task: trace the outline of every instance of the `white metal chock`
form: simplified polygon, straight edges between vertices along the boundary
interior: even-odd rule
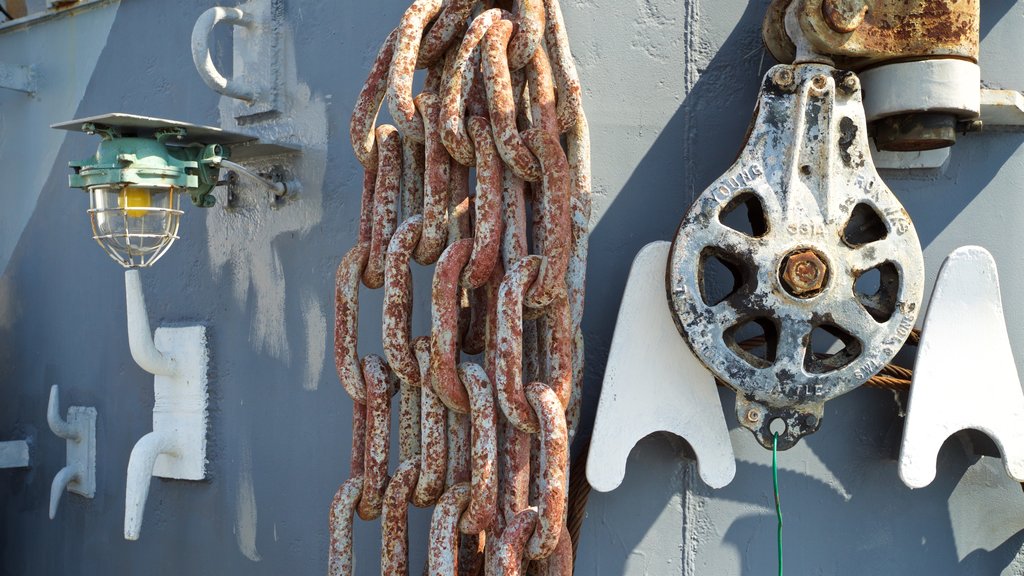
[[[689,443],[698,460],[700,477],[712,488],[720,488],[732,481],[736,469],[735,458],[713,375],[698,361],[675,327],[666,292],[665,277],[670,247],[670,242],[654,242],[644,247],[634,259],[626,285],[609,354],[587,461],[587,479],[596,490],[609,491],[618,487],[624,478],[627,456],[638,441],[654,432],[665,431],[678,435]]]
[[[1000,449],[1006,471],[1015,481],[1024,482],[1024,398],[1006,328],[995,261],[989,252],[978,246],[966,246],[953,251],[945,260],[940,270],[926,316],[916,359],[899,462],[899,474],[906,485],[912,488],[926,487],[935,477],[937,456],[941,446],[950,435],[965,429],[977,430],[989,436]]]
[[[138,441],[131,453],[127,475],[124,535],[127,540],[138,540],[149,489],[151,476],[174,479],[201,480],[206,476],[207,384],[208,351],[205,326],[163,327],[157,329],[154,338],[150,329],[138,270],[126,270],[126,288],[129,343],[132,355],[138,365],[154,375],[155,400],[153,414],[153,430]]]
[[[67,421],[60,416],[59,386],[53,385],[50,390],[47,414],[47,421],[52,433],[66,440],[66,464],[54,477],[51,487],[49,514],[51,520],[55,518],[61,498],[66,490],[88,498],[94,498],[96,483],[96,428],[97,412],[94,407],[71,406],[68,410]]]

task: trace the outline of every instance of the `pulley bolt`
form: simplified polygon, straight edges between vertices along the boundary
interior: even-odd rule
[[[805,249],[792,252],[786,257],[783,267],[782,283],[785,289],[794,296],[810,295],[820,290],[823,286],[827,277],[828,270],[826,264],[814,251]]]
[[[760,413],[755,409],[750,409],[746,415],[746,419],[750,422],[758,422],[760,419]]]
[[[774,72],[773,77],[775,84],[781,88],[790,88],[794,79],[792,70],[788,67],[780,67]]]
[[[811,84],[812,88],[811,92],[814,94],[819,94],[819,95],[825,91],[827,87],[827,78],[823,75],[816,75],[812,80]]]
[[[845,91],[850,94],[854,93],[858,88],[858,83],[859,84],[857,76],[852,72],[847,74],[845,78],[843,79],[842,86]]]
[[[829,28],[838,33],[843,34],[853,33],[863,22],[869,7],[864,0],[825,0],[822,4],[822,15]]]

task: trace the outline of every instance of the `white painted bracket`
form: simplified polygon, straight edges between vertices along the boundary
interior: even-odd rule
[[[588,456],[587,479],[596,490],[609,491],[619,487],[624,477],[628,455],[638,441],[654,432],[665,431],[678,435],[688,442],[697,458],[700,476],[711,488],[720,488],[732,481],[736,469],[735,458],[713,375],[698,361],[675,327],[665,288],[665,277],[671,242],[648,243],[634,259],[624,293],[610,350]]]
[[[281,65],[279,47],[282,11],[280,0],[251,0],[235,8],[215,7],[206,10],[195,22],[191,40],[191,47],[194,64],[201,78],[214,91],[236,100],[235,118],[241,124],[279,111]],[[233,78],[227,78],[218,71],[211,56],[211,34],[219,22],[233,25]]]
[[[1024,397],[1006,329],[995,261],[985,249],[975,246],[965,246],[953,251],[942,265],[927,312],[915,365],[899,462],[899,473],[906,486],[917,488],[929,485],[936,475],[936,460],[940,447],[949,436],[961,430],[974,429],[988,435],[1000,449],[1007,474],[1017,481],[1024,482]]]
[[[19,468],[25,468],[30,466],[30,456],[28,444],[26,440],[17,440],[0,442],[0,469]]]
[[[0,62],[0,88],[23,92],[29,94],[33,94],[36,92],[35,69],[35,65],[14,65]]]
[[[981,89],[981,117],[983,129],[990,129],[1017,128],[1024,127],[1024,94],[1018,91],[1012,90]]]
[[[87,498],[94,498],[96,483],[95,465],[96,447],[96,428],[97,412],[94,407],[71,406],[68,410],[67,420],[61,418],[59,410],[59,389],[57,385],[53,385],[50,390],[47,414],[47,421],[52,433],[66,440],[66,464],[54,478],[51,486],[49,518],[54,519],[64,492],[69,491]]]
[[[155,402],[153,414],[153,430],[138,441],[130,456],[127,477],[124,535],[127,540],[138,540],[149,489],[151,475],[169,479],[203,480],[206,475],[207,384],[208,353],[205,326],[163,327],[157,329],[154,338],[151,334],[138,270],[126,270],[126,286],[129,342],[132,355],[138,365],[154,375]]]

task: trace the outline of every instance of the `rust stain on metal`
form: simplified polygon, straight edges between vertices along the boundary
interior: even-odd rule
[[[369,74],[359,94],[350,123],[350,138],[356,156],[365,169],[375,171],[377,166],[377,156],[374,127],[387,87],[390,67],[399,34],[397,27],[389,35],[382,45]]]
[[[376,184],[377,169],[376,160],[376,150],[374,147],[375,153],[375,162],[372,168],[368,168],[364,169],[362,188],[360,213],[358,242],[371,242],[372,233],[374,206],[374,196]]]
[[[465,534],[478,534],[490,526],[497,508],[497,476],[498,472],[497,451],[497,426],[493,392],[487,375],[482,367],[476,364],[466,362],[461,364],[458,370],[459,378],[469,393],[471,408],[471,501],[459,524],[461,532]]]
[[[768,10],[764,24],[765,45],[780,62],[793,62],[795,49],[785,30],[785,11],[792,2],[799,2],[800,26],[815,51],[834,56],[837,67],[856,71],[881,60],[953,57],[978,62],[980,27],[980,0],[774,0]]]
[[[445,52],[455,39],[466,29],[468,18],[476,0],[452,0],[447,2],[439,15],[423,38],[419,49],[417,66],[421,68],[431,66],[443,56]]]
[[[540,421],[539,481],[538,488],[539,492],[537,501],[538,517],[537,527],[527,544],[526,556],[534,560],[548,557],[554,550],[562,533],[567,492],[568,440],[563,405],[553,390],[540,382],[533,382],[526,387],[526,396],[535,410]]]
[[[510,170],[505,170],[503,176],[502,209],[502,216],[504,224],[504,232],[502,240],[502,260],[504,269],[508,270],[513,264],[527,255],[526,216],[525,209],[525,182],[517,176]]]
[[[457,162],[450,163],[448,222],[449,222],[448,239],[449,243],[472,237],[470,218],[469,183],[469,168]]]
[[[509,42],[507,51],[509,71],[516,71],[526,66],[538,51],[542,43],[545,24],[545,17],[543,4],[542,0],[519,0],[516,4],[516,29]]]
[[[402,218],[407,219],[413,216],[422,214],[423,208],[423,194],[425,163],[425,148],[423,144],[415,142],[409,139],[403,139],[403,148],[402,186],[401,207]]]
[[[469,125],[471,138],[475,143],[477,188],[473,203],[474,213],[474,242],[472,254],[463,276],[466,284],[471,288],[480,288],[489,279],[498,259],[503,228],[501,214],[503,167],[492,137],[487,119],[479,117],[472,117]]]
[[[368,288],[375,289],[383,286],[385,252],[397,225],[398,213],[398,205],[402,171],[402,140],[396,129],[388,124],[377,127],[378,152],[379,161],[375,185],[373,208],[373,224],[371,235],[369,259],[363,273],[363,282]]]
[[[558,96],[557,109],[560,131],[564,133],[570,129],[583,114],[582,99],[582,90],[575,64],[571,54],[567,32],[558,0],[544,0],[546,19],[545,38],[551,58]]]
[[[440,138],[437,126],[439,111],[438,97],[430,93],[421,93],[416,100],[416,104],[422,115],[423,124],[427,127],[425,151],[424,202],[423,208],[424,226],[422,236],[414,252],[413,256],[416,262],[425,265],[434,263],[443,251],[448,238],[449,185],[450,157]]]
[[[328,563],[328,576],[352,576],[354,567],[353,554],[353,516],[354,510],[360,499],[363,478],[360,476],[349,479],[340,486],[331,504],[329,523],[331,536]]]
[[[396,470],[385,491],[382,508],[381,537],[382,542],[381,555],[381,573],[391,576],[407,576],[409,572],[408,551],[408,503],[416,485],[419,473],[419,460],[403,460]]]
[[[475,162],[473,144],[467,133],[465,119],[469,99],[474,86],[483,86],[479,80],[480,42],[493,23],[511,15],[499,9],[491,9],[483,12],[474,19],[460,45],[457,53],[442,85],[442,105],[440,119],[441,138],[453,158],[460,163],[467,166],[473,166]]]
[[[420,433],[421,392],[418,387],[402,382],[399,387],[399,458],[402,462],[413,459],[418,459],[421,450]]]
[[[448,464],[445,481],[448,487],[461,483],[469,482],[471,478],[471,423],[469,414],[463,414],[449,409],[447,413],[448,437]]]
[[[556,103],[555,88],[550,61],[544,50],[536,50],[526,70],[526,77],[529,91],[532,127],[541,129],[551,134],[557,139],[560,133],[559,125],[556,112]]]
[[[539,428],[539,422],[525,395],[522,376],[523,334],[522,312],[524,295],[529,286],[536,280],[543,259],[538,256],[527,256],[517,262],[508,270],[499,290],[498,301],[497,346],[497,360],[495,370],[495,382],[498,401],[505,415],[514,426],[528,433],[536,433]]]
[[[388,370],[382,359],[374,355],[367,355],[362,362],[367,395],[366,440],[365,444],[363,493],[357,509],[358,516],[364,520],[371,520],[380,516],[382,510],[384,493],[388,479],[388,461],[390,442],[391,388],[390,390]]]
[[[524,557],[525,548],[538,523],[538,511],[534,508],[527,508],[518,512],[509,522],[504,531],[500,535],[491,567],[491,573],[503,576],[519,576]]]
[[[388,81],[388,106],[392,117],[401,130],[404,137],[419,142],[424,142],[424,126],[422,118],[418,115],[412,94],[412,88],[423,32],[427,25],[438,13],[442,4],[442,0],[415,0],[404,14],[398,27],[399,34],[390,66]]]
[[[540,223],[543,242],[542,251],[544,262],[541,268],[539,281],[532,287],[526,297],[526,305],[532,308],[543,308],[565,293],[565,275],[570,254],[570,219],[569,168],[567,159],[556,136],[539,129],[530,129],[524,135],[526,144],[541,161],[542,175],[538,208],[543,216]]]
[[[498,150],[503,159],[512,171],[521,178],[528,181],[535,181],[541,178],[540,164],[523,142],[516,125],[516,100],[512,88],[512,81],[509,70],[506,53],[508,43],[514,25],[501,19],[492,25],[485,36],[482,64],[494,139]]]
[[[343,258],[337,269],[335,291],[335,362],[339,379],[349,396],[356,402],[365,403],[366,399],[364,382],[357,349],[358,323],[358,301],[360,277],[366,265],[369,252],[369,243],[360,243],[351,249]]]
[[[459,351],[458,310],[458,294],[459,280],[472,252],[473,239],[465,239],[456,242],[447,248],[438,261],[434,275],[431,294],[432,325],[431,336],[429,384],[449,409],[465,413],[470,411],[469,398],[457,375],[457,367]]]
[[[444,491],[448,454],[447,432],[446,428],[447,410],[441,401],[429,386],[421,386],[421,447],[420,470],[416,488],[412,500],[414,505],[421,508],[433,505]],[[420,337],[415,340],[413,346],[421,369],[421,381],[425,379],[429,364],[429,338]]]
[[[432,517],[429,536],[428,559],[428,568],[427,573],[431,576],[450,576],[459,574],[458,558],[459,542],[459,535],[458,524],[460,516],[469,503],[471,490],[468,483],[460,483],[450,487],[437,503]]]
[[[413,284],[409,260],[414,249],[420,239],[423,220],[421,216],[413,216],[402,223],[392,238],[386,254],[383,313],[383,350],[391,368],[403,382],[413,386],[420,386],[420,370],[412,345],[411,323],[413,308]]]
[[[812,250],[806,249],[796,251],[788,255],[784,260],[782,280],[784,285],[792,294],[803,297],[811,295],[821,289],[828,277],[828,265]]]

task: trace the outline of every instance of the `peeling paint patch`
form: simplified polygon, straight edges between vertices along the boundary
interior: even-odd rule
[[[243,179],[231,208],[224,208],[224,190],[217,189],[218,206],[207,211],[208,251],[215,278],[229,277],[235,301],[243,308],[253,307],[249,331],[252,348],[290,365],[292,345],[288,342],[285,267],[288,263],[282,260],[280,242],[300,242],[322,219],[322,191],[327,159],[327,104],[324,97],[313,94],[307,84],[298,82],[292,31],[286,27],[282,32],[283,73],[282,116],[257,123],[238,126],[233,115],[237,109],[234,100],[222,96],[219,105],[221,127],[256,134],[265,142],[277,142],[301,147],[301,155],[269,158],[247,165],[258,172],[267,172],[277,164],[301,183],[301,190],[273,209],[266,190]],[[305,341],[300,344],[307,349],[304,388],[314,390],[323,366],[326,329],[325,321],[317,303],[315,312],[309,303],[316,295],[301,293]]]
[[[242,459],[239,474],[239,480],[237,492],[235,533],[239,549],[244,556],[254,562],[260,562],[262,558],[256,548],[256,540],[258,517],[252,474],[252,457],[251,448],[244,442],[242,449]]]
[[[326,354],[327,330],[327,320],[321,308],[319,300],[312,293],[303,295],[302,309],[306,330],[306,342],[305,346],[307,357],[305,376],[303,388],[308,391],[313,391],[317,390],[322,373]]]

